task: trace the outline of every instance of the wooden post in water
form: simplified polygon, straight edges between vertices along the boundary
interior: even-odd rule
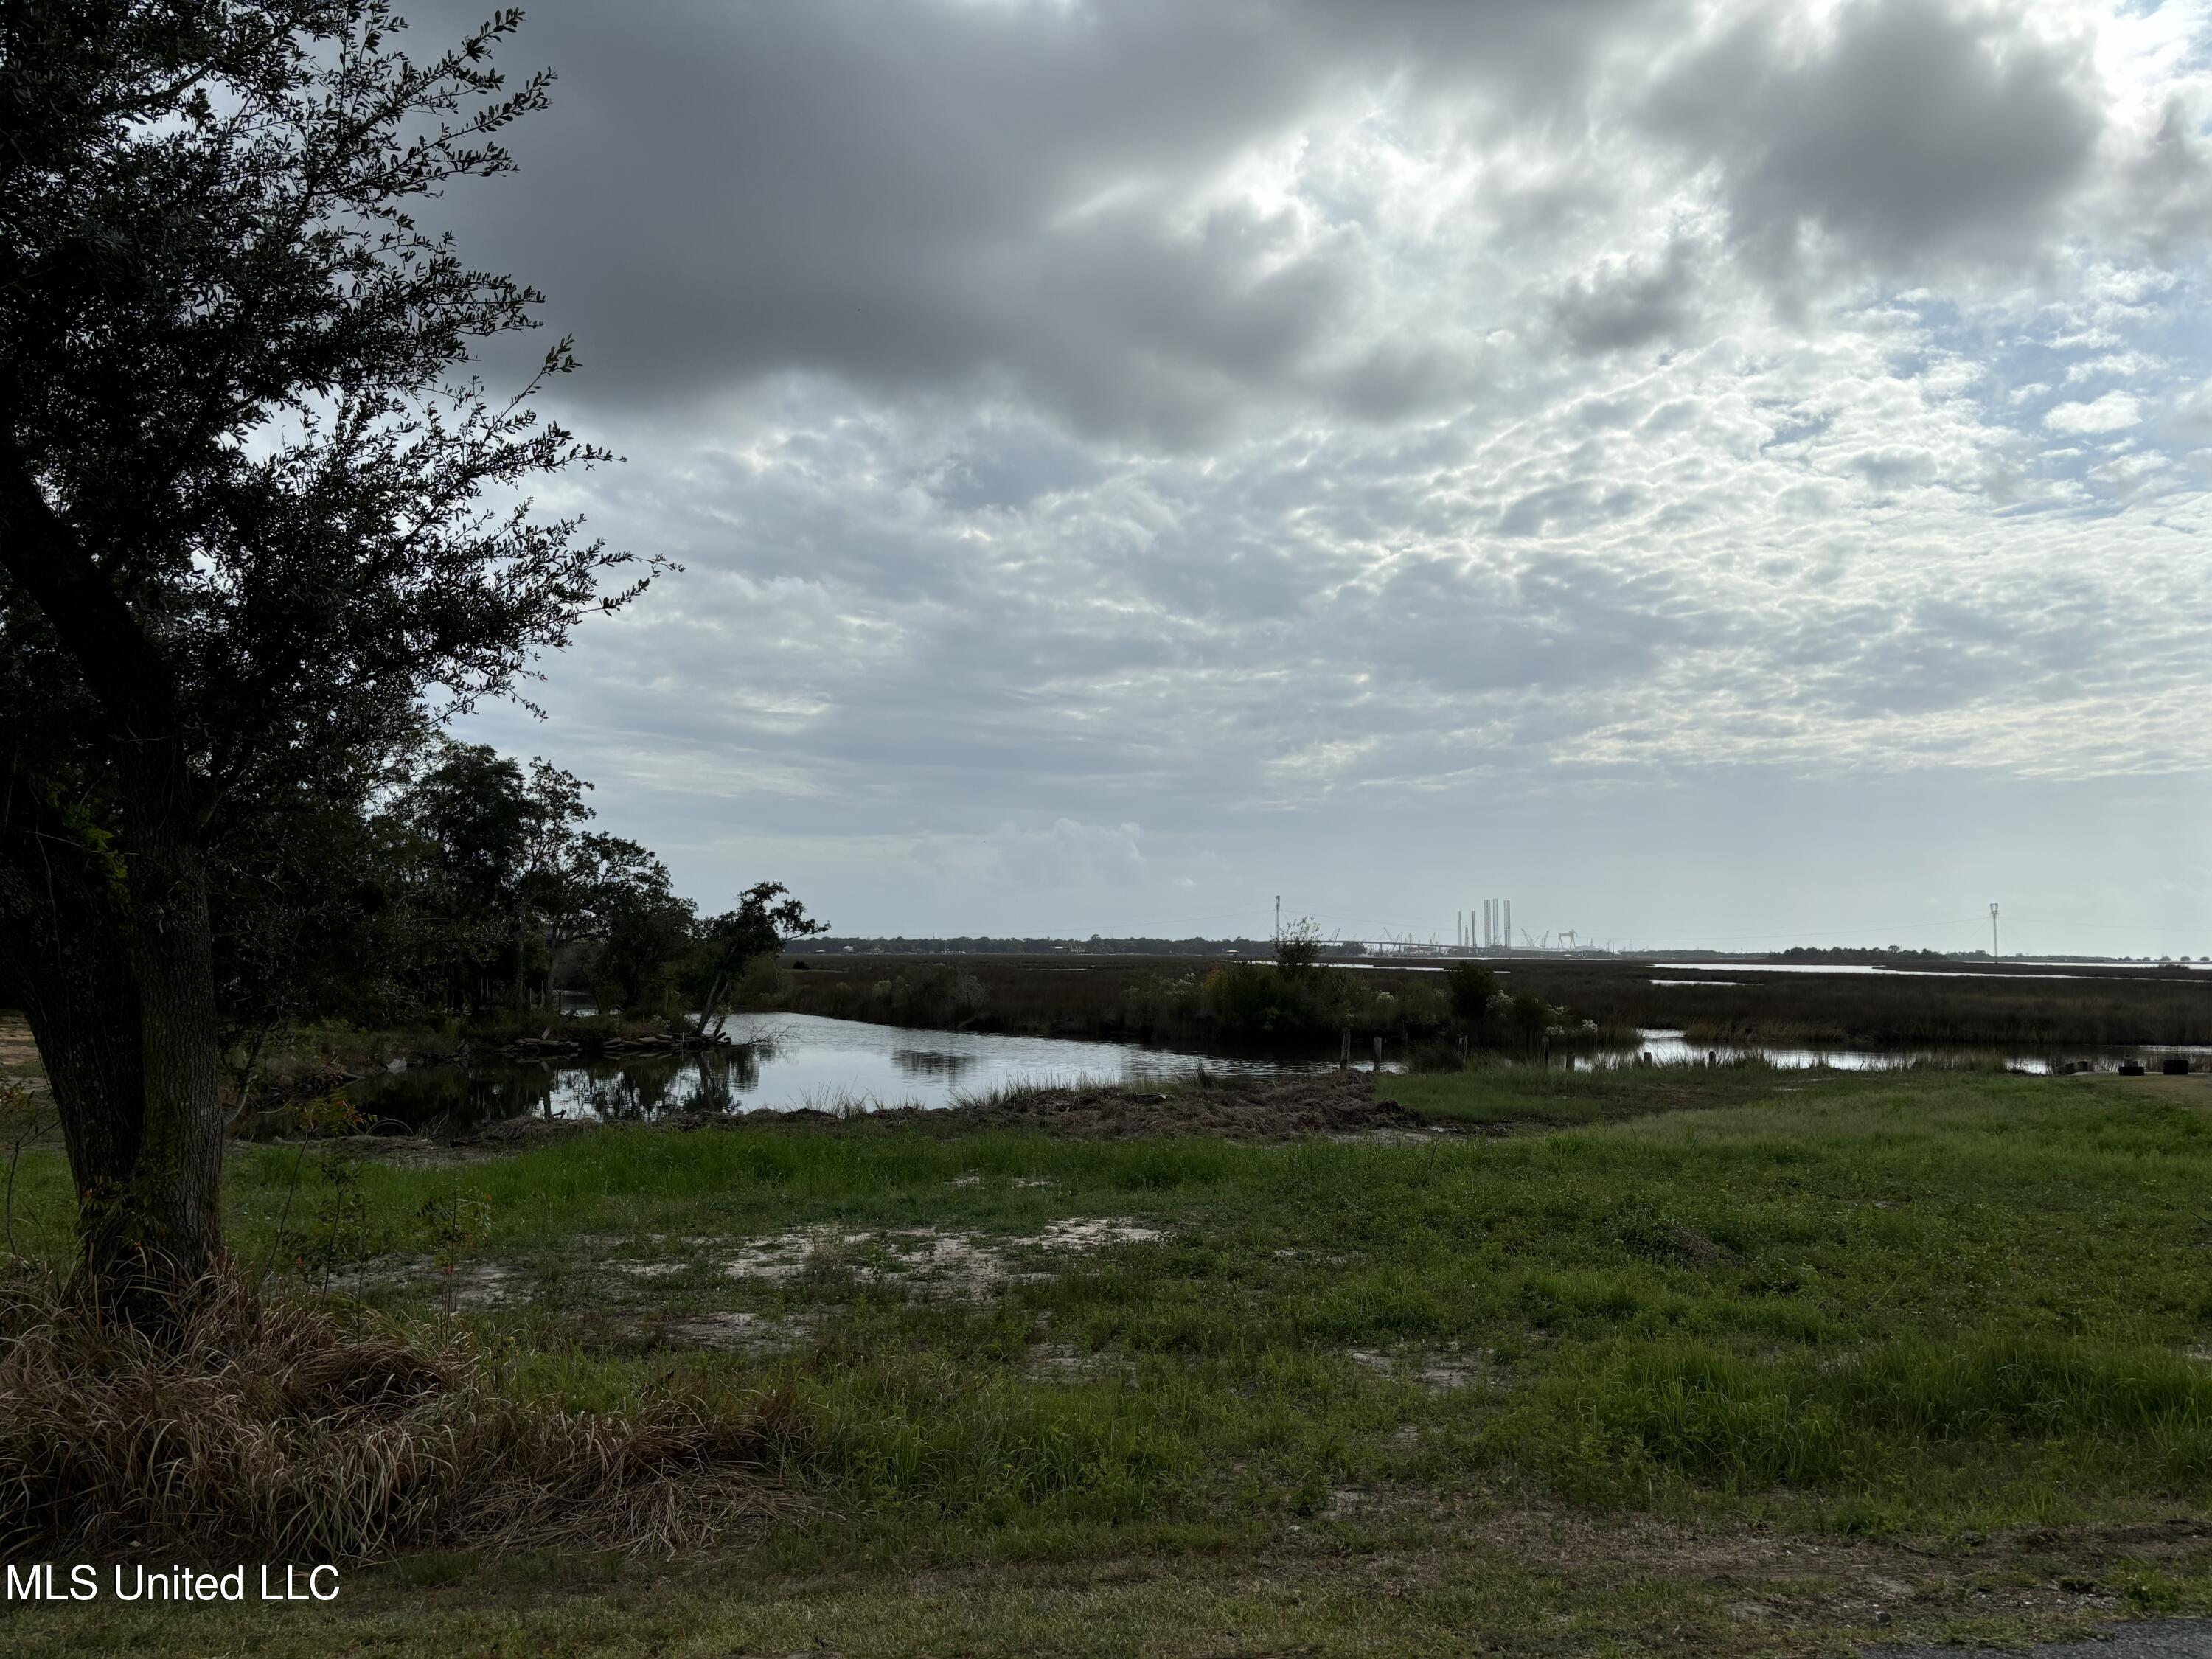
[[[1379,1075],[1383,1053],[1384,1038],[1377,1034],[1373,1040],[1373,1051],[1374,1056],[1373,1071]]]
[[[1340,1070],[1348,1073],[1352,1043],[1351,1030],[1348,1024],[1343,1030],[1340,1047]]]

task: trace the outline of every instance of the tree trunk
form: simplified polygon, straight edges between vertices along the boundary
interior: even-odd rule
[[[513,951],[510,1007],[518,1015],[526,1011],[526,956],[528,910],[518,898],[513,924]]]
[[[17,783],[0,819],[0,1002],[21,1007],[27,1018],[58,1110],[76,1191],[121,1191],[137,1163],[142,1133],[143,1069],[137,996],[110,871]]]
[[[196,1280],[222,1260],[220,1182],[225,1141],[208,892],[205,813],[176,677],[154,638],[42,491],[15,444],[0,437],[0,566],[44,616],[106,716],[121,822],[120,857],[90,824],[70,824],[9,757],[9,787],[0,833],[14,876],[31,875],[0,915],[11,937],[0,945],[42,1011],[34,1028],[44,1058],[68,1079],[57,1087],[77,1188],[83,1262],[94,1291],[160,1318],[173,1307],[173,1288]],[[51,858],[74,865],[75,902],[48,890],[43,932],[39,923],[40,844],[59,838]],[[123,1048],[136,1018],[136,1077]],[[61,983],[42,983],[40,968],[61,970]],[[104,1004],[82,1000],[88,988],[106,994]]]
[[[228,1127],[221,1095],[220,1024],[215,991],[205,852],[188,842],[162,839],[158,833],[131,853],[131,956],[138,992],[143,1085],[143,1135],[138,1158],[106,1245],[120,1254],[114,1264],[191,1282],[216,1267],[223,1255],[220,1183]],[[87,1241],[96,1247],[103,1241],[94,1228]],[[97,1247],[91,1255],[96,1271],[103,1265]]]
[[[15,780],[0,821],[0,999],[24,1008],[55,1097],[76,1192],[82,1267],[92,1293],[119,1311],[166,1313],[178,1287],[199,1279],[222,1258],[219,1184],[228,1130],[222,1101],[204,853],[190,844],[134,846],[123,860],[93,847]]]

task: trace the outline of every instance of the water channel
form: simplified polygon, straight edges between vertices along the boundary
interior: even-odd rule
[[[939,1108],[1011,1087],[1092,1083],[1158,1083],[1199,1073],[1264,1075],[1328,1068],[1334,1060],[1228,1056],[1124,1043],[896,1027],[805,1014],[739,1015],[730,1023],[731,1047],[702,1052],[595,1060],[484,1058],[383,1073],[349,1085],[348,1093],[372,1116],[396,1124],[454,1130],[520,1115],[640,1121],[684,1111],[810,1109],[843,1111],[900,1105]],[[1789,1068],[1891,1069],[1958,1057],[1935,1051],[1690,1044],[1678,1030],[1644,1030],[1637,1046],[1582,1053],[1556,1062],[1583,1067],[1652,1063],[1676,1065],[1756,1059]],[[2165,1052],[2187,1053],[2200,1070],[2212,1049],[2140,1050],[2083,1050],[2073,1056],[2108,1070],[2129,1057],[2155,1060]],[[2045,1072],[2051,1056],[1996,1053],[1980,1055],[2023,1071]],[[1402,1070],[1402,1054],[1386,1052],[1385,1070]]]

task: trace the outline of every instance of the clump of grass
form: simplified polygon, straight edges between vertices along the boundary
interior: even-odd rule
[[[947,1104],[955,1109],[975,1110],[1001,1107],[1016,1101],[1078,1086],[1074,1079],[1064,1075],[1009,1073],[977,1088],[958,1088],[951,1092]]]
[[[855,1120],[867,1117],[885,1109],[885,1103],[873,1093],[842,1085],[803,1090],[793,1109],[821,1114],[842,1120]]]
[[[772,1409],[725,1410],[674,1396],[653,1398],[622,1414],[589,1415],[512,1396],[458,1331],[428,1338],[316,1306],[260,1297],[234,1275],[204,1281],[170,1326],[153,1334],[102,1315],[44,1276],[19,1272],[0,1288],[0,1552],[129,1547],[205,1556],[228,1550],[272,1559],[366,1560],[410,1547],[553,1547],[670,1553],[703,1547],[750,1519],[788,1506],[766,1474],[777,1431]]]

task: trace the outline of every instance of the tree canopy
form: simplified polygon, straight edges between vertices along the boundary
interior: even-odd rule
[[[648,847],[592,828],[592,786],[539,757],[526,766],[485,745],[437,738],[349,823],[331,811],[295,843],[295,862],[257,882],[216,923],[217,957],[259,964],[273,984],[259,999],[223,1000],[234,1040],[279,1020],[337,1018],[368,1024],[561,1008],[572,994],[603,1008],[687,1017],[725,1006],[745,963],[825,930],[780,883],[757,883],[726,913],[702,915]]]
[[[213,912],[325,844],[381,831],[357,806],[433,718],[516,690],[535,654],[561,646],[580,617],[627,604],[653,573],[530,505],[531,480],[606,458],[538,410],[541,392],[574,365],[568,341],[556,342],[520,386],[495,392],[469,371],[472,354],[492,338],[537,327],[538,294],[510,276],[478,270],[417,216],[450,183],[509,172],[505,130],[547,102],[550,72],[508,83],[493,61],[520,20],[507,9],[451,47],[414,57],[386,0],[15,0],[0,11],[0,998],[27,1009],[62,1111],[94,1272],[203,1272],[220,1257],[222,992]],[[226,969],[245,993],[255,951],[241,944]]]

